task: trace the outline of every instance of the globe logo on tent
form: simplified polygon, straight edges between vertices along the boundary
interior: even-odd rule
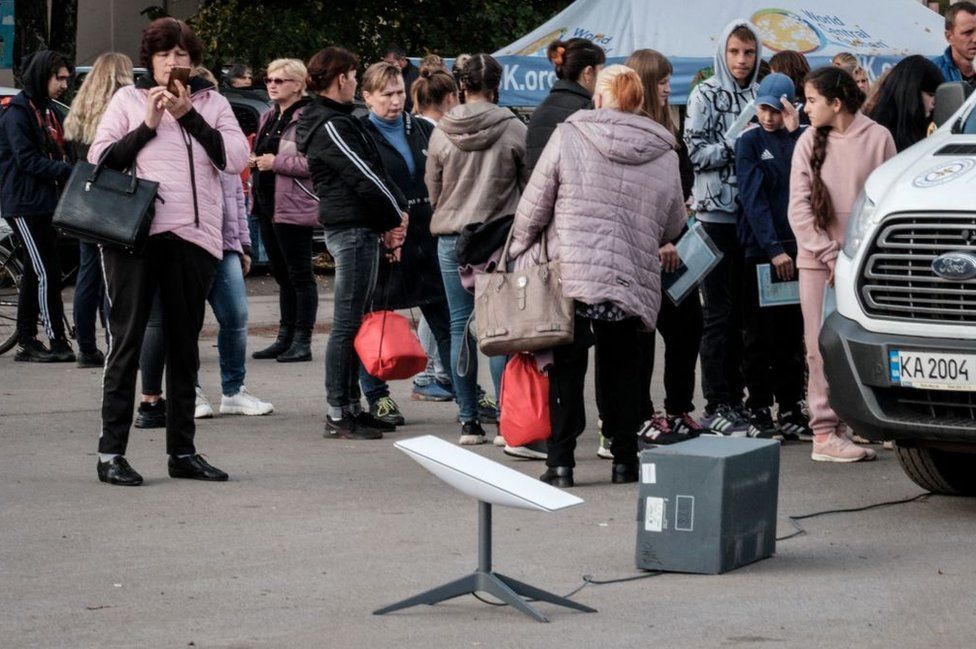
[[[805,54],[821,49],[827,45],[827,41],[819,29],[805,19],[790,11],[779,9],[765,9],[754,13],[750,21],[761,31],[763,45],[775,51],[794,50]]]

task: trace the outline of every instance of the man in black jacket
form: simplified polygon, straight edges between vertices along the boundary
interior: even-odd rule
[[[12,99],[0,120],[0,211],[22,242],[26,257],[18,304],[17,332],[19,348],[15,356],[15,361],[58,362],[74,362],[75,356],[65,336],[61,290],[61,276],[57,250],[57,235],[51,222],[61,189],[73,169],[64,147],[63,128],[50,102],[66,90],[70,75],[68,65],[60,54],[41,50],[30,58],[23,75],[24,89]],[[50,350],[36,339],[39,315],[51,343]]]

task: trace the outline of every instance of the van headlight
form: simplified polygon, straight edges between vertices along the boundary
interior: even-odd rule
[[[850,258],[853,258],[863,243],[868,230],[876,224],[876,204],[868,197],[866,193],[862,190],[853,206],[847,228],[842,252]]]

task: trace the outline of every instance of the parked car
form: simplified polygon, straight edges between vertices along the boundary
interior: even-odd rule
[[[972,202],[976,185],[976,98],[968,84],[956,83],[939,86],[936,102],[937,132],[883,164],[871,175],[851,214],[844,246],[835,267],[835,310],[826,317],[819,340],[833,408],[860,436],[873,440],[894,440],[900,464],[911,479],[927,490],[944,494],[976,495],[976,205]]]

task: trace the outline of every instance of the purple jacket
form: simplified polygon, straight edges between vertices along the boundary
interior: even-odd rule
[[[242,183],[240,176],[234,174],[220,173],[220,180],[223,193],[223,222],[222,226],[223,248],[224,252],[250,253],[251,242]]]
[[[640,317],[647,329],[655,327],[661,298],[659,244],[673,240],[680,232],[686,220],[674,136],[650,118],[611,109],[577,111],[556,129],[544,150],[521,197],[514,222],[510,253],[520,268],[538,258],[540,236],[546,236],[551,259],[560,261],[563,294],[588,305],[610,301],[629,314]]]
[[[311,183],[311,179],[306,156],[298,152],[295,137],[296,124],[304,108],[298,108],[293,114],[289,123],[284,129],[272,168],[275,174],[275,205],[273,222],[313,227],[318,225],[318,200]],[[260,117],[258,128],[259,134],[275,113],[275,107]]]

